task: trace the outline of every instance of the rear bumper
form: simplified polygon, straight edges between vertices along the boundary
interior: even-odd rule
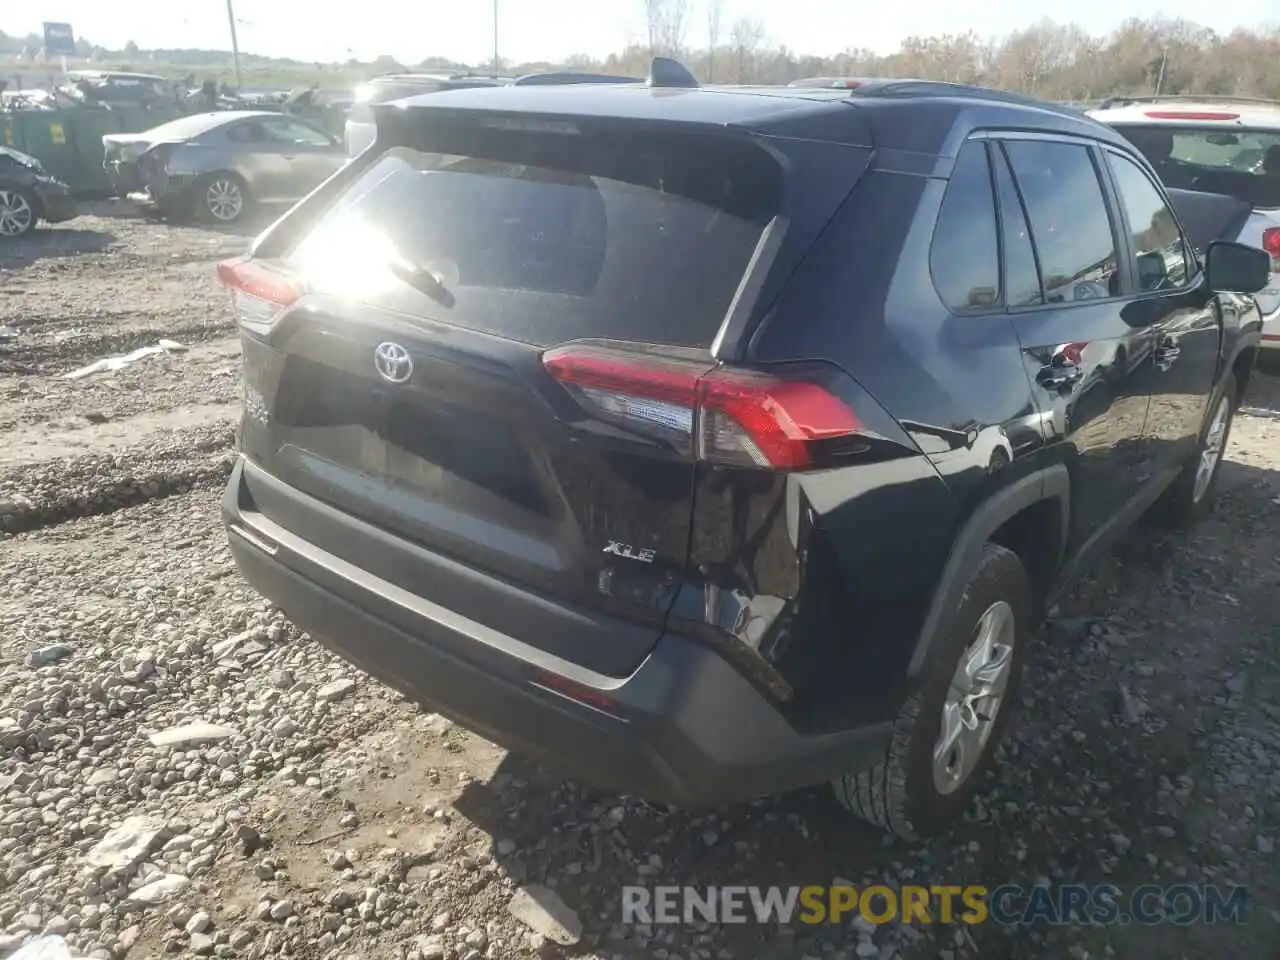
[[[42,208],[42,219],[49,223],[58,223],[70,220],[78,215],[78,209],[74,198],[69,191],[46,191],[41,193],[40,197]]]
[[[142,210],[164,216],[172,216],[178,213],[181,207],[182,197],[181,193],[158,193],[149,188],[127,193],[127,200]]]
[[[244,578],[319,642],[379,680],[500,745],[527,754],[596,787],[687,807],[748,799],[810,785],[875,762],[882,757],[892,732],[889,723],[812,737],[797,733],[757,689],[715,652],[692,641],[665,635],[635,672],[621,680],[597,674],[414,595],[318,548],[245,505],[244,472],[257,470],[241,461],[234,471],[221,506],[233,556]],[[352,539],[370,535],[362,522],[348,518]]]
[[[1280,350],[1280,307],[1271,313],[1263,316],[1261,347],[1265,349]]]

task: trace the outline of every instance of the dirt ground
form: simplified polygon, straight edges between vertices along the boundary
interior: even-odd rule
[[[953,834],[921,848],[893,842],[845,817],[824,788],[704,814],[664,810],[571,785],[418,708],[324,652],[239,581],[218,522],[217,500],[232,459],[239,354],[225,297],[212,279],[215,261],[245,249],[246,237],[150,223],[109,204],[0,253],[0,957],[40,931],[65,935],[82,956],[146,958],[162,954],[360,958],[652,957],[656,960],[803,958],[1196,958],[1276,960],[1280,932],[1280,381],[1257,374],[1234,428],[1215,515],[1187,534],[1138,529],[1038,634],[1004,761]],[[825,885],[839,877],[855,884],[1065,884],[1247,886],[1244,923],[1064,925],[725,925],[623,926],[621,885]],[[507,906],[516,887],[550,887],[583,926],[578,944],[556,947],[545,918],[517,919]],[[65,378],[80,366],[167,340],[179,344],[115,372]],[[138,840],[127,864],[102,865],[100,842],[111,831]],[[215,727],[178,746],[154,745],[151,735],[196,721]]]

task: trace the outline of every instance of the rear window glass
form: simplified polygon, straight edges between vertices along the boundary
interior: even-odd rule
[[[1160,125],[1124,125],[1116,128],[1142,152],[1168,187],[1229,195],[1246,202],[1252,206],[1268,208],[1280,207],[1280,132],[1219,128],[1182,128]]]
[[[764,229],[776,210],[780,175],[770,156],[748,140],[690,135],[590,137],[582,134],[506,132],[471,137],[466,154],[395,148],[379,158],[319,220],[287,258],[321,290],[539,345],[590,337],[704,347],[713,341]],[[425,285],[411,279],[424,271],[436,280]]]

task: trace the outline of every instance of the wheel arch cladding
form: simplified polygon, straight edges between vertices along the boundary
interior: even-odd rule
[[[1062,464],[1054,464],[1010,482],[982,502],[970,515],[957,534],[934,592],[908,668],[908,677],[914,681],[923,675],[931,652],[946,629],[982,556],[984,546],[989,542],[999,542],[1019,554],[1036,586],[1043,590],[1062,564],[1068,526],[1070,485],[1067,467]],[[1049,542],[1030,540],[1021,544],[1023,549],[1003,542],[998,534],[1014,521],[1034,510],[1042,511],[1041,522],[1030,529],[1044,533]],[[1023,550],[1034,546],[1031,563]]]

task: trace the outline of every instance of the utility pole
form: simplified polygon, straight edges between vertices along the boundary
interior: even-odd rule
[[[500,74],[499,39],[499,0],[493,0],[493,71],[495,75]]]
[[[226,4],[233,58],[233,63],[236,81],[237,92],[242,85],[235,17],[233,7],[233,0],[226,0]]]

